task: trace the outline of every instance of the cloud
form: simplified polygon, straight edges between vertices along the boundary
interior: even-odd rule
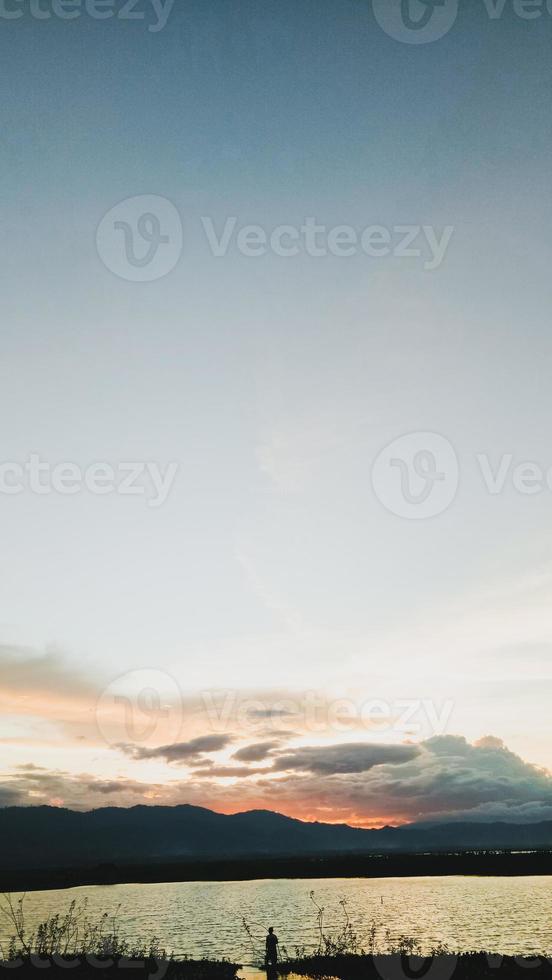
[[[438,736],[416,746],[418,753],[409,761],[377,764],[366,771],[331,768],[329,762],[307,772],[289,771],[279,782],[265,780],[263,786],[267,805],[288,806],[292,800],[296,814],[321,819],[339,819],[365,826],[386,822],[404,822],[434,819],[464,819],[468,813],[476,819],[503,815],[502,819],[516,820],[520,811],[546,814],[552,805],[552,777],[548,772],[526,762],[506,748],[498,738],[486,737],[473,746],[462,736]],[[313,760],[303,759],[303,770]]]
[[[436,813],[441,814],[447,810],[459,813],[467,810],[472,812],[494,806],[500,809],[531,805],[552,805],[552,778],[549,772],[525,761],[508,749],[500,739],[488,735],[472,745],[464,738],[457,736],[438,736],[424,743],[424,765],[418,777],[413,777],[411,787],[414,794],[418,788],[424,788],[424,809],[429,809],[433,805]]]
[[[506,747],[503,740],[497,737],[488,735],[481,738],[474,743],[475,746],[480,748],[501,749],[506,749]]]
[[[305,819],[349,823],[360,826],[379,826],[385,823],[428,822],[459,820],[501,820],[524,823],[552,818],[552,777],[550,773],[521,759],[492,734],[471,745],[463,736],[438,736],[416,745],[358,743],[288,749],[280,755],[268,754],[269,768],[213,762],[202,753],[214,752],[230,743],[230,736],[206,736],[173,746],[146,750],[130,746],[130,751],[197,767],[184,778],[152,783],[138,781],[117,773],[112,779],[102,779],[82,773],[76,775],[58,770],[48,771],[23,763],[0,782],[0,805],[56,803],[79,809],[108,805],[131,806],[137,802],[167,804],[190,803],[224,812],[234,812],[264,807]],[[259,754],[259,742],[246,747]],[[167,748],[173,749],[174,759],[167,759]]]
[[[38,743],[44,745],[47,740],[59,741],[60,735],[67,743],[87,740],[89,744],[102,742],[96,724],[94,709],[103,686],[102,679],[83,668],[71,666],[63,654],[55,650],[42,651],[26,647],[0,645],[0,711],[4,717],[11,716],[15,735],[8,740],[13,744]]]
[[[145,789],[144,784],[125,779],[111,780],[103,780],[93,779],[84,785],[90,792],[105,795],[111,795],[123,793],[131,793],[134,795],[144,795]],[[80,777],[83,779],[87,777]]]
[[[74,697],[89,697],[97,691],[97,685],[83,670],[69,667],[61,653],[51,650],[41,652],[25,647],[15,647],[0,644],[0,662],[1,688],[19,695],[38,693],[46,694],[67,695]]]
[[[303,747],[292,750],[275,761],[274,768],[278,771],[299,770],[315,774],[362,773],[381,765],[399,765],[414,759],[421,753],[416,745],[385,745],[365,743],[345,743],[331,746],[311,747]]]
[[[544,821],[552,821],[552,802],[535,801],[521,804],[504,802],[485,803],[464,811],[457,811],[450,813],[439,813],[420,821],[421,824],[430,826],[435,823],[463,822],[500,822],[526,824],[536,823]]]
[[[264,760],[271,752],[279,747],[278,741],[266,741],[251,744],[240,749],[234,753],[233,758],[242,762],[251,762]]]
[[[214,766],[194,771],[194,777],[220,777],[225,778],[229,777],[236,778],[247,778],[256,775],[269,773],[271,770],[267,768],[252,768],[245,766]]]
[[[2,784],[0,787],[0,806],[1,808],[19,805],[24,802],[24,794],[22,794],[20,789],[16,786],[12,787],[6,784]]]
[[[182,742],[150,748],[126,744],[122,744],[118,746],[123,752],[136,760],[144,760],[158,758],[163,758],[167,763],[190,764],[195,760],[201,761],[202,754],[220,751],[228,746],[233,740],[232,736],[226,735],[204,735],[185,742]]]
[[[109,748],[125,739],[127,704],[121,696],[125,694],[139,721],[143,717],[141,706],[136,703],[135,670],[128,671],[128,688],[125,688],[125,676],[116,667],[111,674],[69,663],[63,654],[55,650],[42,650],[0,644],[0,714],[11,719],[10,727],[0,740],[19,746],[49,742],[59,745],[61,740],[88,750],[91,746]],[[263,688],[244,691],[235,689],[192,692],[168,703],[172,710],[166,722],[161,711],[155,736],[158,742],[168,745],[174,732],[173,719],[180,718],[183,726],[179,736],[183,742],[201,736],[206,730],[221,735],[234,730],[259,741],[294,735],[287,727],[293,719],[293,729],[300,733],[308,724],[308,701],[306,692]],[[160,671],[160,685],[167,676]],[[110,734],[106,742],[105,730]]]
[[[272,707],[252,709],[249,713],[250,717],[264,720],[269,719],[296,718],[300,711],[284,708]]]
[[[284,494],[294,494],[302,491],[314,478],[315,474],[327,459],[328,455],[344,443],[337,432],[335,420],[331,414],[324,420],[318,411],[314,416],[306,416],[300,420],[281,416],[276,424],[272,422],[263,432],[262,438],[257,447],[257,460],[260,471]]]
[[[44,805],[66,806],[75,809],[89,809],[104,804],[100,802],[102,797],[110,797],[109,805],[116,803],[121,806],[134,805],[138,798],[145,802],[151,802],[152,798],[163,791],[165,787],[150,785],[122,777],[111,780],[105,780],[85,773],[75,774],[62,770],[53,770],[47,771],[29,764],[18,766],[14,772],[4,777],[4,781],[0,785],[0,807],[15,806]]]

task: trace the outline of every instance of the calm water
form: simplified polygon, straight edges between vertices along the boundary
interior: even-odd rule
[[[383,949],[386,928],[394,938],[405,934],[416,938],[427,952],[435,942],[445,942],[454,950],[483,949],[515,954],[552,953],[552,876],[511,878],[473,877],[368,879],[272,880],[237,882],[199,882],[100,886],[31,893],[25,899],[28,921],[35,924],[49,913],[65,910],[73,898],[80,902],[86,897],[92,918],[105,911],[115,913],[120,905],[119,916],[125,935],[142,939],[155,934],[169,951],[194,956],[229,957],[245,964],[253,963],[263,945],[266,926],[273,923],[282,943],[292,952],[297,944],[314,947],[317,941],[316,911],[308,895],[314,889],[316,901],[325,908],[325,930],[338,929],[343,919],[339,900],[346,899],[350,919],[361,937],[366,937],[372,921],[376,922]],[[251,928],[257,945],[251,943],[241,923],[244,916]],[[9,932],[6,921],[0,920],[0,937],[4,940]]]

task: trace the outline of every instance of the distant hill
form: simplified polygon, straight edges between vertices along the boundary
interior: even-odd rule
[[[218,858],[427,852],[484,849],[527,849],[552,848],[552,821],[522,825],[503,823],[454,823],[389,827],[377,830],[363,830],[348,826],[305,822],[263,809],[226,816],[201,807],[182,805],[173,807],[155,806],[137,806],[130,808],[103,808],[86,812],[50,807],[15,807],[0,809],[0,863],[5,868],[73,867],[108,862],[144,862]]]

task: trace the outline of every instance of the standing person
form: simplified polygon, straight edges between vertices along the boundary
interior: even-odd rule
[[[278,959],[278,938],[274,932],[272,925],[268,930],[268,934],[266,938],[266,951],[265,960],[267,968],[276,966]]]

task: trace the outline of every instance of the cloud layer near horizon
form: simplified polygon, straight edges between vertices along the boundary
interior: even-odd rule
[[[416,746],[355,744],[289,749],[272,759],[270,765],[262,769],[239,765],[220,765],[203,760],[202,767],[166,782],[147,783],[126,775],[113,780],[26,765],[18,766],[0,786],[0,806],[52,803],[82,809],[107,805],[164,804],[192,803],[227,812],[262,806],[305,819],[349,822],[357,825],[374,826],[385,823],[439,819],[501,819],[526,822],[552,818],[552,777],[547,772],[523,761],[495,738],[489,736],[473,746],[460,736],[438,736]],[[207,750],[212,744],[207,740],[203,742]]]
[[[172,704],[160,703],[159,713],[162,723],[146,741],[109,740],[97,717],[102,682],[67,666],[58,654],[0,648],[0,702],[4,715],[13,718],[13,734],[3,733],[5,768],[0,778],[0,806],[50,804],[82,809],[113,805],[194,803],[228,813],[262,806],[297,817],[372,826],[388,823],[438,819],[499,819],[527,821],[552,818],[552,777],[548,772],[523,760],[496,737],[488,736],[472,743],[460,735],[440,734],[430,738],[386,737],[355,722],[346,729],[327,723],[325,729],[308,727],[308,711],[301,713],[300,701],[281,691],[265,692],[258,698],[248,691],[247,724],[238,698],[225,701],[215,694],[201,704],[198,696],[181,700],[182,721],[177,738],[162,739],[170,727]],[[112,705],[120,711],[126,710],[125,698],[114,697]]]

